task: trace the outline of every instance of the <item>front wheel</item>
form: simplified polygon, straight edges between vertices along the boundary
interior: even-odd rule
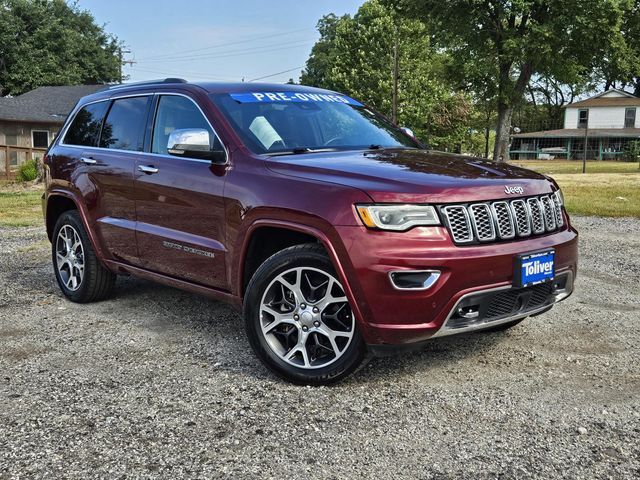
[[[244,306],[245,324],[250,344],[263,363],[280,377],[295,383],[318,385],[335,382],[349,375],[363,362],[366,349],[344,290],[324,249],[317,244],[305,244],[291,247],[277,253],[264,262],[254,275],[248,286]]]

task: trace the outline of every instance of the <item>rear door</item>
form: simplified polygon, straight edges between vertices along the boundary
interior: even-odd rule
[[[156,97],[150,146],[150,153],[138,157],[135,174],[136,180],[137,241],[144,267],[155,272],[207,286],[226,289],[228,287],[225,268],[226,250],[224,245],[225,219],[223,192],[227,169],[227,165],[217,165],[207,160],[170,156],[167,151],[167,144],[170,133],[177,129],[206,129],[216,142],[220,142],[213,128],[193,98],[178,94],[161,94]]]
[[[74,183],[80,190],[98,240],[104,250],[112,259],[133,264],[139,263],[135,234],[135,203],[133,174],[135,166],[135,156],[143,149],[145,129],[150,102],[150,95],[142,95],[103,101],[87,105],[79,111],[64,138],[64,145],[73,145],[76,152],[77,168]]]

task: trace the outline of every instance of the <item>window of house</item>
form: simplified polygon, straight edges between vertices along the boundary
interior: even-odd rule
[[[143,151],[144,132],[147,116],[149,97],[144,96],[119,99],[114,101],[105,120],[103,128],[100,137],[100,147],[112,149],[138,151]]]
[[[77,113],[64,138],[64,143],[69,145],[86,146],[97,146],[101,126],[108,102],[103,102],[95,103],[85,106]]]
[[[16,134],[11,134],[7,133],[6,135],[5,133],[5,139],[6,145],[11,146],[17,146],[18,144],[18,135]]]
[[[32,148],[47,148],[49,144],[49,131],[43,131],[34,130],[32,133]]]
[[[161,96],[158,104],[153,134],[152,149],[152,153],[167,154],[167,147],[169,136],[174,130],[183,129],[204,129],[208,131],[211,139],[217,139],[203,115],[195,104],[187,98],[179,96]]]
[[[625,113],[625,128],[633,128],[635,127],[636,117],[636,108],[634,107],[632,108],[626,108]]]
[[[589,110],[587,109],[581,109],[579,110],[578,111],[578,128],[587,128],[588,124]]]

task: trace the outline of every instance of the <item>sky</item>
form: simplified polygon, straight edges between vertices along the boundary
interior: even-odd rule
[[[355,13],[363,0],[162,0],[79,0],[79,7],[91,11],[98,24],[105,24],[105,30],[117,36],[132,53],[124,53],[124,59],[137,62],[123,67],[124,74],[129,76],[128,82],[168,77],[180,77],[192,81],[249,81],[259,79],[270,82],[285,82],[291,78],[297,80],[314,43],[320,37],[315,27],[322,15],[333,13],[338,15]]]

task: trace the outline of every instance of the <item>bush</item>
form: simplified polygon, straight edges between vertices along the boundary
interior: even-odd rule
[[[626,148],[623,156],[623,160],[627,162],[638,162],[640,157],[640,141],[630,141]]]
[[[26,182],[34,180],[38,177],[37,163],[36,160],[29,160],[20,166],[17,173],[17,180],[22,182]]]

